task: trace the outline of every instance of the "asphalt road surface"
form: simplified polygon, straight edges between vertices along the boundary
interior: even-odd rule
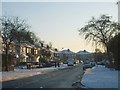
[[[32,77],[24,78],[16,80],[8,81],[2,83],[3,87],[2,85],[3,89],[6,88],[75,88],[72,85],[76,82],[80,81],[81,77],[83,73],[82,66],[81,64],[77,64],[79,65],[71,66],[70,66],[67,68],[59,70],[55,70],[55,71],[39,75],[34,76]]]

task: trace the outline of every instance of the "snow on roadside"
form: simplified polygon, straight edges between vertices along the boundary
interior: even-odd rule
[[[5,81],[17,79],[27,77],[36,75],[41,74],[48,72],[54,71],[55,70],[67,68],[67,65],[66,64],[62,64],[60,67],[56,67],[55,69],[55,66],[44,68],[30,69],[32,70],[24,69],[15,69],[14,71],[4,72],[0,72],[0,75],[2,75],[2,79],[0,79],[0,82]]]
[[[118,71],[109,69],[104,66],[99,65],[95,67],[91,68],[93,69],[88,69],[84,72],[86,73],[84,74],[81,82],[83,82],[81,83],[87,87],[85,88],[118,88]]]

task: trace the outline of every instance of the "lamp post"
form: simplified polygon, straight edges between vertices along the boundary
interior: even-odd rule
[[[15,64],[18,64],[19,55],[17,53],[16,57],[16,61]]]

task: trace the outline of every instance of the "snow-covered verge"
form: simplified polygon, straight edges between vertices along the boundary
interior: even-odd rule
[[[118,71],[111,69],[107,68],[104,66],[99,65],[92,68],[93,69],[88,69],[86,70],[84,75],[83,76],[81,83],[84,85],[85,85],[86,88],[118,88]]]
[[[36,75],[45,73],[50,72],[56,70],[63,69],[69,67],[65,64],[63,64],[59,67],[57,67],[55,68],[54,66],[45,68],[40,68],[32,69],[28,70],[30,69],[15,69],[14,71],[4,72],[0,72],[0,75],[2,75],[1,79],[0,77],[0,82],[5,81],[17,79],[22,78],[28,77]]]

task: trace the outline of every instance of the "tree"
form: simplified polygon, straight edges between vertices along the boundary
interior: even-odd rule
[[[101,60],[105,59],[105,53],[99,52],[100,51],[96,52],[95,51],[94,56],[96,62],[99,61],[103,61]]]
[[[118,23],[111,21],[111,18],[113,17],[106,15],[100,15],[102,16],[98,19],[96,19],[93,17],[88,23],[88,24],[83,27],[79,30],[79,33],[80,35],[83,34],[85,39],[89,41],[95,41],[97,45],[98,44],[102,44],[104,48],[105,46],[106,48],[106,52],[109,52],[107,43],[109,42],[111,38],[112,38],[119,32],[118,29]]]
[[[114,60],[115,60],[114,65],[115,63],[115,68],[120,70],[120,60],[119,62],[120,58],[119,55],[120,57],[120,48],[118,48],[120,45],[120,41],[119,43],[120,39],[120,32],[119,34],[115,36],[115,37],[110,40],[108,44],[110,52],[114,53],[113,54]]]
[[[86,25],[79,30],[79,34],[82,35],[84,35],[84,38],[89,41],[96,42],[97,45],[101,45],[106,48],[105,50],[108,54],[109,56],[109,52],[108,43],[111,39],[112,38],[119,32],[118,27],[119,26],[117,22],[113,22],[111,19],[112,17],[108,15],[100,15],[102,16],[98,19],[95,19],[94,17],[89,21],[88,21],[87,25]]]
[[[19,42],[23,40],[25,40],[25,39],[27,32],[27,31],[29,27],[25,22],[25,20],[20,19],[17,17],[10,17],[4,16],[0,19],[2,23],[2,29],[1,33],[2,35],[3,43],[5,46],[4,45],[5,50],[6,60],[6,71],[8,71],[8,56],[9,46],[11,45],[12,41],[17,40]]]
[[[28,31],[26,37],[25,36],[26,41],[27,41],[32,44],[34,44],[39,43],[39,39],[37,37],[34,32]]]
[[[52,49],[52,43],[50,41],[48,45],[47,43],[47,49]]]
[[[58,49],[57,48],[53,49],[57,52],[58,52]]]

